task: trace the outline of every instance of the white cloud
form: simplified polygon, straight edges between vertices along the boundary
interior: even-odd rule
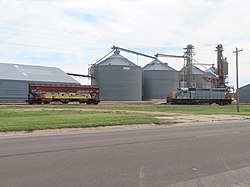
[[[83,0],[0,0],[0,61],[12,61],[29,64],[51,65],[59,67],[66,71],[71,71],[77,73],[87,73],[88,64],[94,63],[107,53],[109,52],[112,45],[116,45],[152,55],[158,52],[162,52],[170,54],[182,54],[183,50],[182,48],[191,43],[195,46],[196,55],[196,59],[205,63],[216,63],[216,59],[215,46],[219,43],[223,44],[225,50],[223,55],[228,57],[230,65],[230,83],[235,85],[235,62],[235,54],[232,53],[236,46],[245,50],[240,54],[240,81],[241,85],[248,84],[248,69],[250,68],[248,64],[248,53],[250,50],[249,42],[250,40],[249,35],[250,29],[248,26],[250,19],[250,15],[246,0],[176,0],[174,1],[168,0]],[[171,66],[179,70],[184,63],[178,59],[161,59],[164,61],[168,61]],[[142,66],[152,60],[141,58],[140,65]],[[124,56],[132,56],[129,54],[123,53]],[[132,60],[136,61],[136,56]]]

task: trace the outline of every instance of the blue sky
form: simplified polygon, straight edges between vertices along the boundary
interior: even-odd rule
[[[195,59],[202,63],[216,63],[215,46],[221,43],[224,47],[224,57],[227,57],[229,64],[229,85],[235,85],[235,46],[244,50],[239,54],[240,72],[240,85],[242,86],[250,83],[248,76],[250,65],[248,61],[250,49],[250,26],[250,14],[247,0],[154,0],[76,0],[0,0],[0,62],[39,65],[58,67],[67,72],[87,74],[89,65],[95,62],[111,51],[111,47],[114,45],[152,55],[159,53],[182,55],[184,47],[189,44],[193,44],[195,48]],[[121,54],[142,67],[153,60],[122,52]],[[161,58],[162,62],[168,62],[170,66],[178,70],[183,66],[183,60]]]
[[[71,10],[66,11],[66,15],[73,17],[76,19],[82,20],[91,24],[101,24],[101,20],[100,19],[101,17],[97,15],[93,12],[93,13],[84,12],[80,11],[76,11],[73,9]]]

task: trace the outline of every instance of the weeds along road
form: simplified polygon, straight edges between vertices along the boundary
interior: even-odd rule
[[[182,187],[196,186],[200,187],[213,186],[250,186],[250,122],[235,122],[227,122],[187,125],[167,127],[151,127],[135,129],[108,130],[104,131],[72,134],[66,134],[43,136],[34,136],[8,137],[0,138],[0,176],[1,186],[17,186],[21,187],[36,186],[95,186],[105,186],[109,187],[126,186],[153,186]]]

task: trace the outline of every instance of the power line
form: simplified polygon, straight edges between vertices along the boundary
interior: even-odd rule
[[[35,28],[33,25],[25,23],[18,22],[10,23],[5,22],[1,21],[3,22],[0,21],[0,23],[1,23],[5,25],[16,26],[14,27],[19,26],[26,28],[24,27],[28,28],[32,26],[32,28],[42,29],[41,30],[52,32],[50,31],[56,31],[57,33],[61,33],[61,31],[57,29],[53,28],[49,29],[46,27],[37,26],[36,24]],[[72,32],[69,33],[72,35],[76,35],[80,36],[79,35],[81,36],[81,34]]]
[[[28,30],[17,29],[13,28],[5,27],[0,26],[0,29],[10,30],[12,31],[25,32],[34,34],[39,35],[43,35],[41,36],[47,35],[45,36],[50,36],[58,38],[59,37],[58,35],[45,33],[32,31]],[[70,40],[83,40],[80,38],[75,38],[67,37],[66,35],[66,38],[68,38]],[[65,37],[64,35],[63,37],[65,38]]]
[[[0,44],[12,45],[23,46],[30,47],[39,48],[50,49],[62,51],[69,51],[67,52],[72,51],[70,52],[75,51],[77,50],[68,49],[56,48],[54,48],[48,47],[35,45],[27,44],[19,43],[5,42],[0,41]]]
[[[66,39],[62,38],[64,39],[60,38],[60,39],[58,38],[48,37],[41,35],[37,37],[36,36],[32,36],[35,38],[39,38],[40,37],[48,39],[62,42],[66,42],[69,43],[67,42],[79,44],[85,45],[84,44],[86,45],[87,44],[93,44],[94,42],[87,41],[89,42],[83,41],[75,41],[68,39]],[[0,30],[0,33],[9,34],[14,34],[16,33],[5,32]]]
[[[47,36],[54,39],[57,38],[55,39],[59,41],[63,41],[70,40],[72,43],[72,39],[77,41],[73,41],[73,42],[78,43],[84,42],[82,43],[87,44],[93,44],[94,42],[95,41],[87,42],[80,38],[71,37],[63,35],[61,37],[58,35],[63,33],[61,32],[57,34],[51,34],[42,32],[38,32],[30,30],[22,29],[18,29],[4,26],[0,26],[0,29],[5,30],[21,32],[25,32],[30,33],[36,35],[43,36],[41,37],[47,38],[44,36]],[[148,43],[142,42],[137,42],[135,43],[131,42],[128,44],[133,45],[133,44],[142,45],[148,45]],[[98,41],[99,44],[111,44],[108,42],[101,41],[103,42]],[[75,35],[81,35],[79,34],[78,34],[70,32],[66,34]],[[165,46],[161,45],[163,46],[154,46],[157,48],[163,48],[167,47]],[[44,29],[43,27],[43,30],[46,30],[51,32],[53,30]],[[5,24],[13,25],[17,26],[14,24],[6,23]],[[104,36],[104,38],[105,38],[107,39],[108,38]],[[90,38],[89,36],[88,39]],[[25,25],[24,27],[26,27]]]
[[[26,23],[16,22],[16,21],[11,23],[9,22],[4,21],[0,21],[1,24],[14,26],[29,27],[32,25]],[[51,29],[46,28],[48,27],[43,27],[35,25],[37,26],[35,27],[43,30],[47,30],[51,31]],[[57,31],[54,29],[53,29],[53,30]]]
[[[29,33],[33,35],[36,35],[43,38],[52,39],[58,41],[67,42],[71,42],[83,45],[84,46],[89,47],[89,45],[93,45],[96,43],[98,43],[98,45],[104,44],[105,45],[110,45],[110,42],[100,41],[83,41],[83,39],[79,38],[70,37],[63,35],[60,38],[59,34],[51,34],[42,32],[38,32],[30,30],[24,29],[18,29],[4,26],[0,26],[0,29],[15,32],[22,32]],[[24,46],[31,47],[41,48],[58,50],[67,51],[73,51],[70,49],[65,49],[48,47],[36,45],[33,45],[21,43],[1,42],[0,40],[0,43],[8,45],[20,45]],[[148,45],[147,43],[143,42],[137,42],[133,42],[128,43],[131,45],[137,44],[135,45]],[[160,48],[164,47],[165,48],[167,46],[153,46],[150,48]],[[15,34],[13,33],[5,32],[0,30],[1,33]],[[6,23],[5,24],[13,25],[15,24]],[[23,24],[23,28],[27,26]],[[75,34],[73,33],[67,33],[70,34]],[[48,30],[48,29],[46,30],[51,31],[53,30]]]
[[[58,41],[69,42],[77,43],[83,45],[89,45],[87,46],[95,44],[97,41],[84,41],[83,39],[77,38],[73,38],[62,36],[61,37],[57,35],[52,34],[48,34],[44,33],[31,31],[25,30],[16,29],[3,27],[0,26],[0,30],[1,33],[14,34],[14,33],[7,32],[1,31],[1,29],[3,29],[15,32],[25,32],[35,35],[37,35],[44,38],[56,40]],[[109,44],[110,46],[110,43],[108,42],[101,41],[103,42],[98,41],[98,45],[99,44]],[[89,36],[88,39],[90,38]],[[78,41],[73,41],[76,40]],[[47,36],[49,37],[46,37]]]

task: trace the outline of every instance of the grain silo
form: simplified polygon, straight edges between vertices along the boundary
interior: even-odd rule
[[[143,100],[151,100],[166,99],[169,94],[173,91],[177,89],[179,85],[179,75],[177,71],[169,66],[168,65],[167,63],[164,63],[156,59],[150,63],[143,67],[142,78],[143,76]]]
[[[213,66],[211,67],[206,70],[205,70],[204,74],[205,72],[204,79],[204,88],[212,88],[216,87],[217,82],[217,78],[216,75],[217,69]]]
[[[0,102],[9,103],[24,102],[27,98],[28,92],[28,88],[29,84],[55,84],[76,85],[80,85],[80,83],[75,80],[58,68],[54,67],[35,66],[29,65],[14,64],[4,63],[0,63]]]
[[[91,75],[96,78],[92,80],[92,85],[97,85],[100,89],[99,95],[101,99],[106,100],[115,101],[113,100],[122,101],[140,101],[142,97],[142,72],[141,68],[127,59],[120,55],[118,50],[116,50],[113,55],[109,57],[97,64],[91,66]]]
[[[180,87],[187,87],[200,88],[204,88],[204,80],[205,72],[200,69],[197,67],[193,65],[188,66],[190,67],[186,66],[179,71],[180,85]],[[188,73],[189,72],[191,73]]]

